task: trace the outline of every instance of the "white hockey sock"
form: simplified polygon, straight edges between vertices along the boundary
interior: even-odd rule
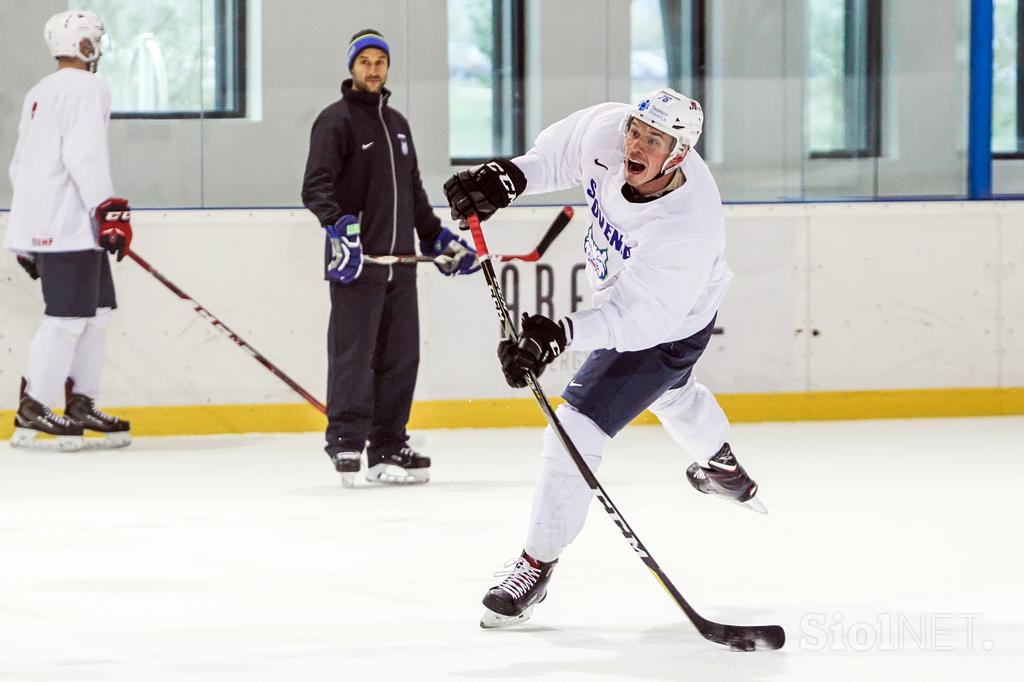
[[[111,308],[98,308],[95,317],[87,318],[87,323],[75,349],[72,362],[68,376],[74,380],[74,391],[94,399],[98,399],[102,371],[104,362],[106,329],[110,319]]]
[[[62,408],[64,404],[64,386],[70,370],[78,341],[85,329],[88,318],[73,318],[45,316],[30,345],[29,364],[27,375],[27,392],[34,398],[50,408]]]
[[[544,452],[542,470],[536,485],[529,530],[525,547],[528,554],[539,561],[550,562],[557,558],[565,547],[577,536],[584,524],[592,496],[592,492],[550,425],[544,432],[543,447]],[[608,437],[594,422],[571,406],[564,404],[557,409],[556,414],[576,447],[592,470],[596,471],[602,459],[602,451]]]
[[[680,388],[667,391],[650,406],[650,410],[656,415],[672,438],[703,466],[707,466],[708,459],[718,452],[727,439],[729,424],[728,420],[711,391],[697,382],[692,375],[686,384]]]

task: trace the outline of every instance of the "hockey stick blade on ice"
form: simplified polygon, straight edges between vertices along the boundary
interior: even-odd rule
[[[777,625],[751,626],[720,624],[704,618],[694,610],[675,587],[622,515],[587,464],[558,419],[533,373],[527,373],[527,382],[547,420],[605,511],[640,558],[704,638],[738,651],[773,650],[781,648],[785,641],[785,633],[782,627]],[[493,269],[479,222],[475,216],[470,216],[467,221],[471,230],[487,284],[506,335],[514,340],[516,336],[512,320]]]
[[[314,407],[325,415],[327,407],[277,367],[228,327],[208,310],[170,281],[133,250],[129,250],[126,255],[148,272],[176,295],[190,304],[195,312],[208,321],[216,328],[229,338]]]
[[[518,261],[531,262],[538,261],[571,220],[574,213],[571,206],[566,205],[562,207],[559,213],[549,226],[547,230],[535,249],[529,253],[513,255],[492,255],[490,259],[502,262]],[[378,265],[433,263],[443,265],[450,262],[450,257],[444,256],[398,255],[369,255],[363,257],[364,261]]]

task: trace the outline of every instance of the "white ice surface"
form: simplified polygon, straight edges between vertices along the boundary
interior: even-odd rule
[[[539,429],[431,431],[416,442],[434,460],[433,481],[426,486],[341,488],[316,435],[140,439],[128,450],[72,454],[26,453],[0,446],[0,680],[215,680],[220,682],[346,680],[1020,680],[1024,663],[1024,557],[1020,492],[1024,475],[1024,418],[748,425],[736,427],[731,440],[740,459],[757,479],[771,513],[765,517],[692,491],[681,476],[688,459],[659,427],[629,428],[611,443],[599,478],[675,585],[705,617],[732,623],[784,625],[790,640],[778,653],[735,653],[701,640],[596,504],[580,539],[563,555],[548,596],[527,626],[515,630],[481,631],[479,600],[503,562],[520,551],[539,455]]]

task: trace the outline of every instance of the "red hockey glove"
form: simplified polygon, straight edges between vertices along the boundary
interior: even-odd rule
[[[32,280],[39,279],[40,275],[38,271],[37,264],[34,258],[26,255],[19,255],[16,256],[18,264],[25,270]]]
[[[100,247],[112,254],[117,253],[117,261],[121,261],[129,249],[132,238],[131,217],[131,212],[128,202],[124,198],[113,197],[102,202],[96,209],[96,217],[99,223],[99,232],[98,239]]]

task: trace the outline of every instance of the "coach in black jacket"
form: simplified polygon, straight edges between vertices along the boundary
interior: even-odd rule
[[[341,98],[323,110],[314,121],[302,192],[303,204],[315,214],[326,231],[326,279],[330,280],[331,312],[328,334],[328,375],[326,448],[345,486],[352,486],[367,442],[367,480],[394,483],[423,482],[429,479],[430,460],[408,447],[406,431],[419,362],[419,333],[415,266],[363,264],[363,255],[414,255],[414,227],[422,254],[440,258],[437,266],[445,275],[468,274],[479,268],[474,250],[442,225],[433,212],[422,185],[408,121],[387,104],[391,93],[385,87],[391,50],[379,32],[368,29],[354,35],[348,49],[348,66],[353,78],[343,81]]]

